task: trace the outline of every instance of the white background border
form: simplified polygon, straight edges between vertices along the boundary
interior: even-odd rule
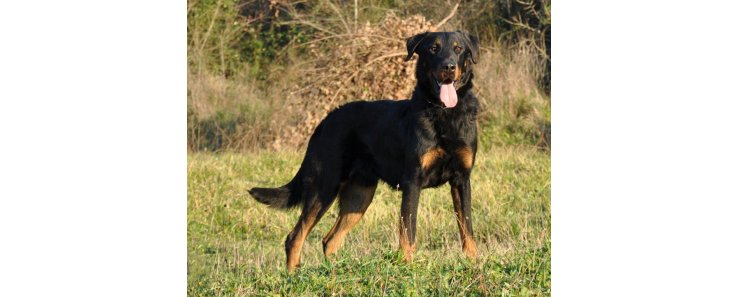
[[[736,1],[557,1],[553,2],[552,67],[553,146],[552,154],[553,296],[723,296],[737,293],[740,208],[738,138],[740,97],[738,90],[740,59]],[[0,5],[0,160],[0,272],[3,295],[148,296],[183,296],[186,290],[186,1],[51,1],[35,2],[12,1]]]
[[[725,296],[737,294],[739,258],[740,190],[738,131],[740,127],[740,94],[738,90],[740,52],[737,1],[554,1],[552,13],[552,227],[552,282],[554,296]]]
[[[0,195],[0,296],[184,296],[187,288],[186,212],[187,206],[186,161],[186,1],[4,1],[0,6]]]

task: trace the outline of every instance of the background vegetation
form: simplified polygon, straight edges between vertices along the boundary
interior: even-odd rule
[[[349,295],[434,296],[463,295],[506,296],[538,296],[550,293],[550,97],[550,2],[530,0],[470,1],[429,0],[425,1],[363,0],[272,1],[260,0],[188,0],[188,294],[195,296]],[[412,71],[415,61],[403,62],[405,38],[440,25],[439,30],[467,30],[481,39],[482,53],[476,68],[475,91],[483,107],[479,117],[480,149],[473,177],[473,218],[480,257],[474,262],[462,258],[447,186],[423,192],[419,213],[417,258],[410,265],[398,262],[396,226],[400,195],[385,185],[378,188],[375,200],[360,224],[350,233],[335,262],[324,261],[320,241],[336,217],[336,209],[331,209],[310,235],[304,248],[302,272],[291,276],[284,274],[283,239],[298,218],[298,210],[276,211],[258,204],[246,194],[251,186],[276,186],[290,179],[300,163],[305,138],[328,110],[347,101],[408,98],[413,82]]]
[[[408,98],[413,81],[412,73],[408,73],[415,61],[404,62],[400,56],[381,56],[405,51],[404,39],[437,23],[450,14],[456,4],[446,0],[412,1],[372,0],[366,1],[188,0],[188,151],[245,151],[263,148],[300,148],[303,143],[288,140],[305,137],[329,109],[346,101]],[[483,106],[480,122],[483,147],[505,144],[523,144],[548,148],[550,125],[549,91],[550,87],[550,1],[520,0],[472,0],[461,2],[455,13],[439,30],[466,30],[479,37],[482,47],[482,56],[476,68],[476,92]],[[389,62],[396,67],[391,70],[397,84],[367,74],[384,72]],[[363,73],[355,73],[353,66]]]

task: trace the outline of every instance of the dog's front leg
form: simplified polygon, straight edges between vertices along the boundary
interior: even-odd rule
[[[450,180],[451,195],[458,225],[463,252],[470,258],[475,258],[477,253],[476,244],[473,238],[473,232],[471,216],[471,189],[469,177],[461,178]]]
[[[421,187],[418,178],[415,177],[406,179],[402,185],[402,191],[401,214],[399,230],[399,241],[400,249],[406,262],[410,262],[416,247],[415,243],[416,223],[417,212]]]

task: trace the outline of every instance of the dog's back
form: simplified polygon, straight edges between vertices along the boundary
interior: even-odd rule
[[[399,149],[403,144],[402,130],[399,128],[409,107],[409,100],[394,101],[390,100],[381,100],[377,101],[357,101],[346,104],[330,112],[315,129],[309,141],[304,159],[298,172],[288,184],[275,188],[253,188],[249,192],[257,201],[275,208],[289,208],[301,204],[301,189],[304,184],[313,182],[314,176],[323,174],[322,179],[336,179],[329,176],[347,177],[350,173],[353,164],[357,162],[366,162],[361,158],[397,158],[399,154]],[[398,176],[382,178],[390,183],[397,182]],[[309,180],[301,180],[305,175]]]

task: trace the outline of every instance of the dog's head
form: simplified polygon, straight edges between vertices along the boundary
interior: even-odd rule
[[[425,88],[427,92],[435,97],[447,108],[454,108],[457,104],[458,98],[457,93],[467,87],[472,77],[472,65],[477,63],[479,50],[477,39],[469,34],[459,31],[454,32],[427,32],[410,37],[407,41],[407,61],[413,57],[415,52],[419,57],[416,70],[416,77],[420,87]]]

